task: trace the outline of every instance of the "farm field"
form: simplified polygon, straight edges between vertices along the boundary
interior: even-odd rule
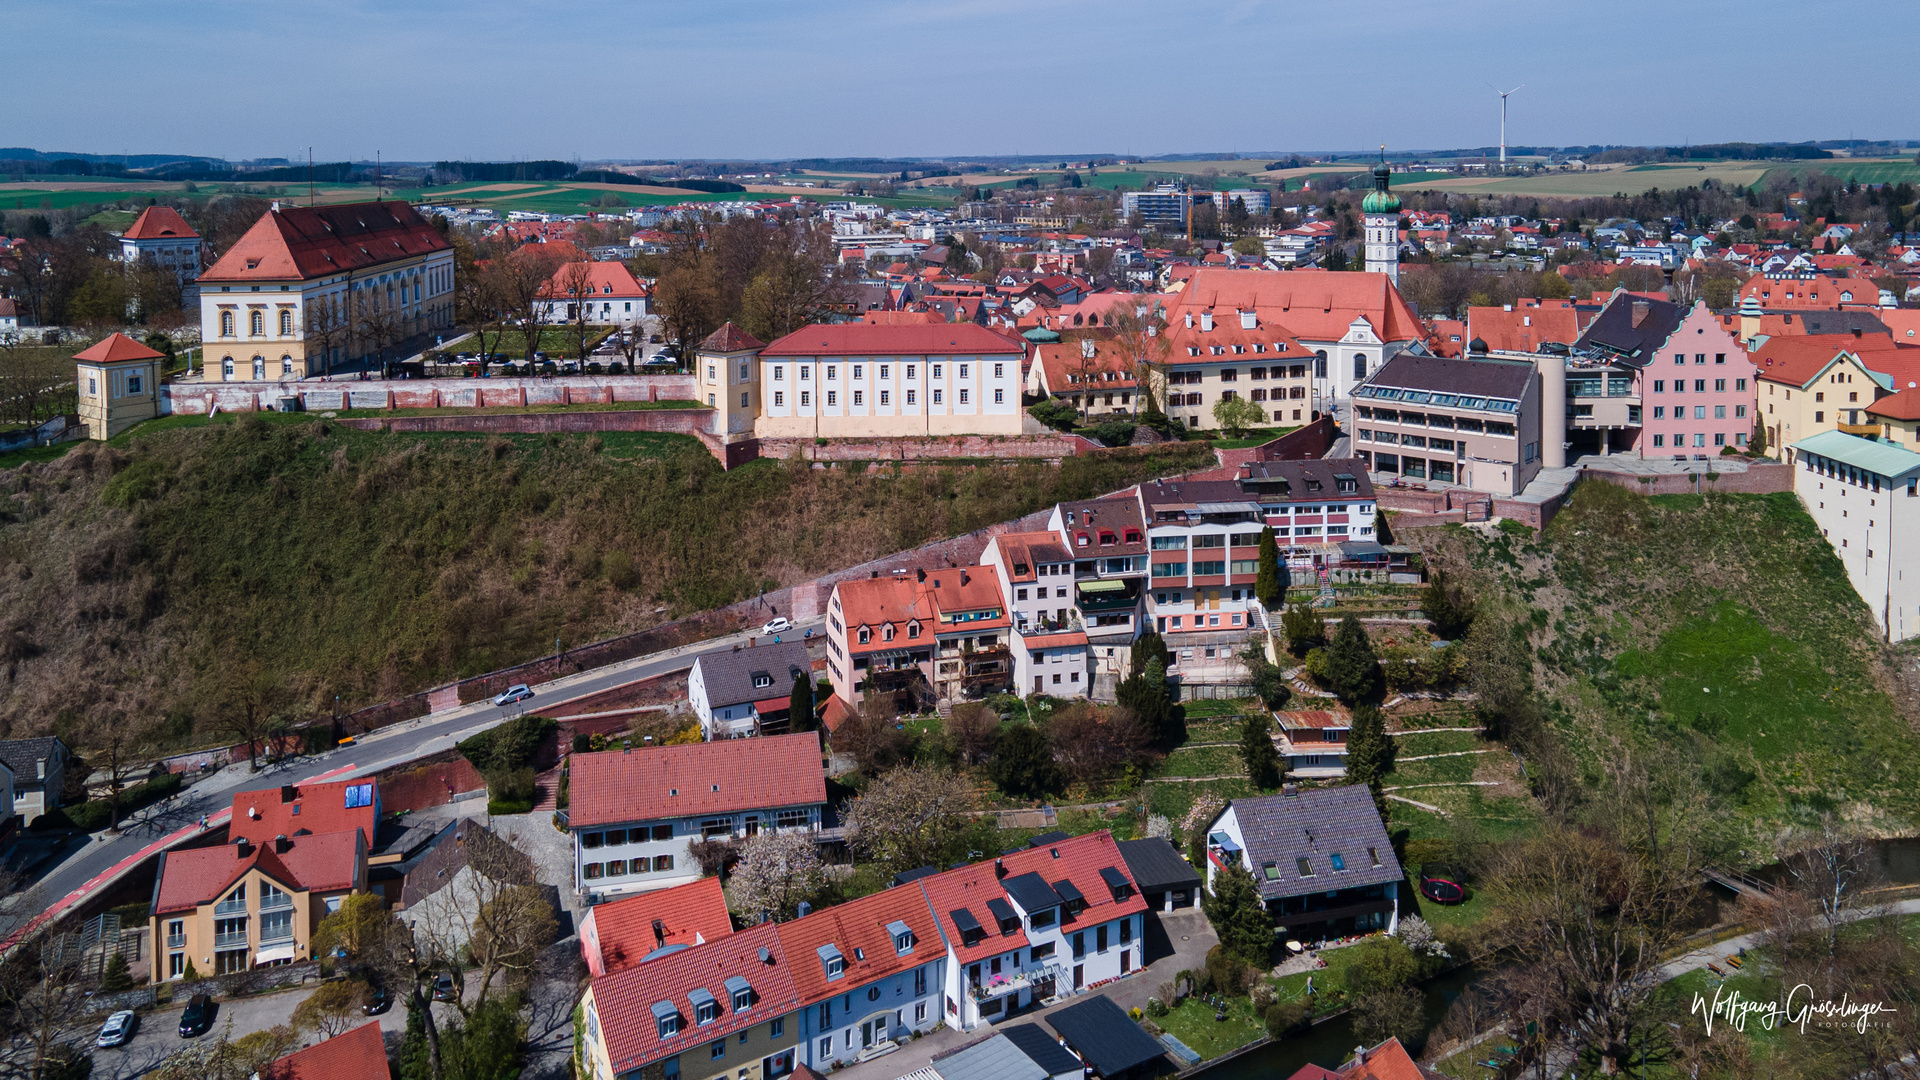
[[[1775,165],[1763,162],[1718,162],[1696,164],[1667,164],[1515,177],[1453,177],[1417,182],[1420,190],[1497,194],[1575,197],[1611,195],[1618,192],[1637,193],[1653,187],[1669,188],[1695,186],[1707,178],[1731,186],[1746,186],[1760,181]]]

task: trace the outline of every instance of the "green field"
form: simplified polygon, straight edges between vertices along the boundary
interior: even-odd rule
[[[1920,164],[1910,159],[1842,159],[1805,163],[1811,168],[1845,180],[1876,184],[1898,183],[1903,182],[1920,184]],[[1797,166],[1789,167],[1802,176],[1808,170]]]

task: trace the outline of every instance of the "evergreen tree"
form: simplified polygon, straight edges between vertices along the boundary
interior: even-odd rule
[[[1756,419],[1749,441],[1747,452],[1756,457],[1766,456],[1769,446],[1767,431],[1764,425],[1760,420]]]
[[[1385,728],[1384,716],[1378,708],[1371,705],[1362,705],[1354,709],[1347,747],[1346,780],[1351,784],[1366,784],[1372,791],[1376,806],[1385,818],[1386,813],[1383,783],[1385,776],[1394,769],[1395,748]]]
[[[429,1048],[425,1030],[423,1016],[426,1002],[417,998],[410,1000],[404,1036],[395,1062],[399,1080],[432,1080]]]
[[[1304,656],[1307,651],[1324,643],[1326,639],[1325,618],[1304,599],[1285,607],[1282,616],[1282,628],[1289,650],[1297,656]]]
[[[1174,723],[1174,707],[1169,699],[1162,662],[1157,655],[1148,660],[1145,669],[1136,671],[1120,683],[1116,692],[1116,702],[1133,713],[1156,746],[1173,746],[1184,740],[1184,725]]]
[[[1260,535],[1258,551],[1258,568],[1255,587],[1256,595],[1262,605],[1271,611],[1283,603],[1290,580],[1289,569],[1280,561],[1274,529],[1270,526],[1263,529]]]
[[[790,731],[797,733],[816,730],[816,722],[814,685],[811,673],[807,672],[795,680],[790,695]]]
[[[1156,658],[1160,660],[1162,673],[1173,664],[1173,655],[1161,636],[1156,632],[1149,630],[1132,642],[1130,658],[1130,672],[1144,672],[1150,660]]]
[[[1474,604],[1458,584],[1452,581],[1444,569],[1435,567],[1430,570],[1429,583],[1423,594],[1422,608],[1435,632],[1443,639],[1457,640],[1465,636],[1474,618]]]
[[[1326,649],[1326,676],[1329,687],[1341,698],[1350,703],[1360,701],[1372,693],[1379,682],[1380,674],[1376,656],[1369,637],[1357,618],[1349,616],[1342,620],[1333,639]]]
[[[1272,718],[1263,710],[1255,710],[1247,715],[1242,727],[1239,749],[1250,780],[1257,789],[1276,788],[1284,774],[1284,762],[1280,757],[1272,739]]]
[[[1051,747],[1040,730],[1029,724],[1004,725],[996,735],[993,755],[988,764],[989,775],[996,785],[1009,794],[1040,797],[1059,788],[1060,782]]]
[[[1274,935],[1272,923],[1258,894],[1252,875],[1244,868],[1234,866],[1215,871],[1211,892],[1202,895],[1202,908],[1219,938],[1221,950],[1235,959],[1265,969],[1271,966],[1271,952]]]

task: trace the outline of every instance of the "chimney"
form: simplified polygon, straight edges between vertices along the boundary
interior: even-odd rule
[[[969,582],[969,577],[966,570],[964,568],[960,570],[959,582],[962,587],[965,587]]]
[[[1283,785],[1283,795],[1290,798],[1297,797],[1299,789],[1297,783],[1288,782]]]
[[[877,579],[879,575],[877,570],[872,570],[874,571],[870,571],[870,579]]]
[[[996,878],[1004,878],[1006,874],[1006,870],[1002,859],[996,857],[994,865]]]
[[[655,941],[655,947],[658,948],[664,944],[664,925],[662,920],[657,918],[652,921],[651,925]]]
[[[1363,1045],[1357,1045],[1354,1050],[1356,1064],[1365,1065],[1367,1058],[1367,1048]]]
[[[1513,305],[1510,303],[1503,305],[1503,311],[1509,313],[1513,311]]]
[[[290,840],[286,834],[278,834],[274,840],[274,849],[276,853],[283,854],[289,851],[292,845]]]
[[[1201,316],[1201,329],[1205,332],[1210,332],[1213,328],[1213,315],[1211,311],[1204,311]]]
[[[1862,328],[1856,327],[1852,329],[1852,336],[1857,339],[1862,338]]]
[[[1527,326],[1530,327],[1531,323],[1531,315],[1523,315],[1523,326]]]
[[[282,804],[293,802],[297,797],[297,788],[292,785],[282,785],[280,793]]]
[[[812,905],[807,901],[802,900],[798,903],[796,911],[796,917],[804,917],[811,913]]]
[[[1251,330],[1257,328],[1257,316],[1255,311],[1251,310],[1244,310],[1240,312],[1242,329]]]
[[[924,567],[916,568],[916,580],[923,583],[926,579],[926,571]]]
[[[243,859],[248,858],[252,853],[252,845],[246,837],[242,836],[235,840],[236,853],[238,858]]]
[[[1632,302],[1631,311],[1632,326],[1637,329],[1650,313],[1650,302],[1636,299]]]

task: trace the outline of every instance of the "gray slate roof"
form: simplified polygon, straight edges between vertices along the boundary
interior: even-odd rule
[[[1005,879],[1002,884],[1008,894],[1025,911],[1030,914],[1061,905],[1061,899],[1038,873],[1030,872]]]
[[[1180,856],[1176,848],[1164,838],[1151,837],[1138,840],[1118,841],[1117,845],[1126,863],[1130,874],[1142,892],[1158,892],[1173,888],[1197,888],[1201,882],[1201,876],[1197,869]]]
[[[718,708],[790,696],[797,677],[811,677],[811,665],[804,642],[796,641],[741,649],[737,651],[722,650],[701,654],[696,660],[705,684],[709,705]],[[763,673],[771,678],[771,686],[755,688],[754,673]]]
[[[1249,866],[1262,899],[1275,899],[1398,881],[1405,877],[1366,785],[1303,790],[1294,796],[1278,795],[1233,800],[1232,805],[1245,840]],[[1309,858],[1313,876],[1301,877],[1296,859]],[[1337,872],[1331,865],[1333,854],[1342,855],[1346,869]],[[1380,865],[1373,865],[1369,849],[1377,855]],[[1274,863],[1272,877],[1266,871],[1266,863]]]
[[[64,750],[64,744],[56,737],[48,737],[0,741],[0,760],[12,770],[17,780],[21,782],[30,782],[38,779],[37,763],[46,758],[58,747]]]
[[[1067,1007],[1048,1015],[1045,1019],[1087,1063],[1103,1076],[1112,1077],[1134,1067],[1164,1056],[1165,1047],[1148,1035],[1111,999],[1103,995],[1096,995],[1083,1002]]]
[[[1032,1061],[1050,1075],[1056,1076],[1081,1073],[1081,1062],[1036,1024],[1026,1023],[1002,1028],[1000,1034],[1014,1043]]]
[[[1439,392],[1468,396],[1501,398],[1516,401],[1523,400],[1530,381],[1538,375],[1534,366],[1526,362],[1478,358],[1447,358],[1402,352],[1390,359],[1365,381],[1365,386]]]
[[[934,1061],[932,1067],[943,1080],[1048,1080],[1050,1075],[1034,1062],[1011,1040],[997,1033],[992,1037]]]
[[[1687,309],[1670,302],[1639,297],[1623,292],[1614,296],[1588,326],[1576,343],[1576,348],[1595,349],[1615,353],[1625,362],[1644,368],[1684,320]]]

